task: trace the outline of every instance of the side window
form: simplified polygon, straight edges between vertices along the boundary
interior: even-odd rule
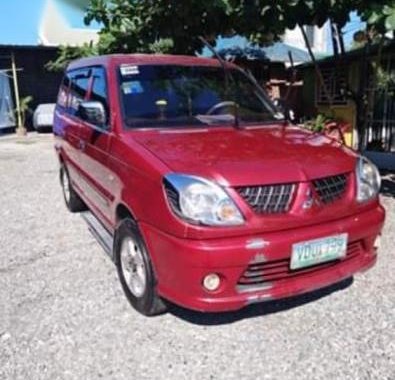
[[[71,81],[69,97],[68,104],[68,110],[71,115],[76,115],[79,105],[83,100],[87,100],[88,93],[88,89],[90,84],[91,69],[82,69],[80,70],[76,70],[71,73]]]
[[[92,85],[91,89],[90,100],[95,101],[102,103],[106,112],[107,119],[105,124],[108,124],[109,118],[109,108],[107,88],[106,73],[104,68],[100,67],[97,67],[92,69]]]
[[[66,73],[62,81],[59,91],[57,99],[57,105],[63,109],[67,108],[67,99],[69,91],[70,81],[70,77],[69,73]]]

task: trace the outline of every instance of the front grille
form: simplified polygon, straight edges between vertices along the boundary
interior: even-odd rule
[[[255,212],[260,213],[273,214],[284,213],[289,211],[292,201],[296,186],[295,184],[281,184],[277,185],[252,186],[235,188],[241,196],[250,206]]]
[[[347,186],[347,181],[348,177],[345,173],[340,175],[337,175],[329,177],[318,179],[313,181],[313,185],[318,196],[321,202],[325,204],[331,203],[338,199],[342,197],[346,190]]]
[[[324,270],[338,264],[340,260],[337,260],[319,264],[313,266],[295,270],[290,270],[290,258],[270,261],[259,263],[250,264],[238,281],[237,288],[240,291],[246,291],[253,290],[257,288],[262,288],[266,285],[271,287],[276,282],[282,281],[307,274]],[[357,241],[348,244],[346,257],[341,260],[343,262],[353,259],[360,255],[363,251],[362,241]]]

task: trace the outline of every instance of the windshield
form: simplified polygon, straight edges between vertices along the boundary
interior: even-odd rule
[[[204,125],[235,124],[235,119],[239,125],[273,122],[282,118],[263,91],[257,86],[240,70],[230,69],[225,72],[221,67],[158,65],[121,65],[119,69],[120,90],[125,124],[129,127],[165,127],[193,125]]]

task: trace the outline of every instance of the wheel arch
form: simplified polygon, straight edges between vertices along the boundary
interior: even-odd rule
[[[136,216],[133,212],[130,207],[121,202],[115,207],[115,223],[116,221],[115,227],[113,251],[113,259],[116,264],[117,262],[115,252],[116,246],[118,243],[117,239],[118,239],[117,233],[116,233],[123,220],[128,218],[132,220],[140,234],[148,254],[151,260],[155,280],[156,282],[157,276],[157,269],[156,271],[157,264],[156,259],[149,249],[146,241],[146,237],[143,232],[139,227],[138,222],[139,221]]]
[[[131,210],[132,209],[124,204],[124,203],[120,202],[122,203],[118,203],[115,209],[115,221],[117,226],[123,219],[130,218],[136,222],[137,222],[137,219],[135,215]]]

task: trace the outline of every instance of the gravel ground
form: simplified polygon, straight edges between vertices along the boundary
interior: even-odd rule
[[[52,136],[31,134],[28,138],[0,137],[0,246],[0,379],[190,379],[395,379],[395,237],[395,175],[387,173],[384,183],[385,192],[383,202],[387,210],[387,219],[378,264],[371,270],[355,279],[316,293],[286,301],[255,305],[236,313],[205,315],[173,307],[169,313],[155,318],[146,318],[137,314],[129,305],[121,290],[114,267],[90,234],[82,218],[67,212],[61,196]]]

